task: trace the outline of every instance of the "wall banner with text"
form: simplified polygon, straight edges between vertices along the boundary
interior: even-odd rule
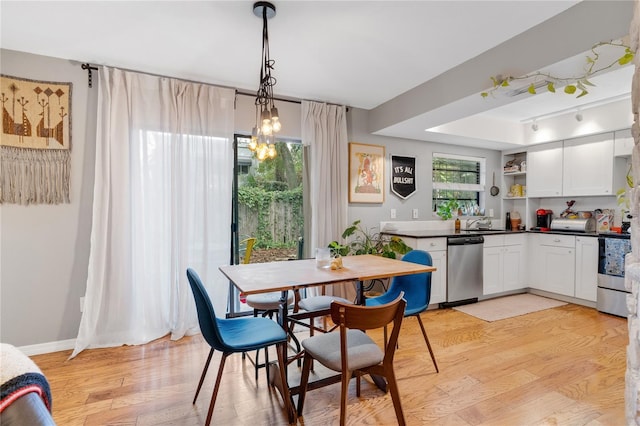
[[[415,193],[416,189],[415,168],[415,157],[408,157],[391,155],[391,191],[401,198],[406,199]]]

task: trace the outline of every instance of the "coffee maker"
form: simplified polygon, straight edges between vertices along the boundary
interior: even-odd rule
[[[536,226],[535,230],[540,230],[543,228],[549,229],[553,218],[553,214],[552,210],[544,209],[538,209],[536,212]]]

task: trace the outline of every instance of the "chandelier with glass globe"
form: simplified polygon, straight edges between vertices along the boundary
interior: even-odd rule
[[[272,159],[276,157],[275,140],[275,134],[281,130],[281,124],[279,114],[273,98],[273,88],[276,83],[276,79],[271,75],[275,61],[270,59],[268,29],[267,20],[275,16],[276,12],[275,6],[269,2],[260,1],[253,4],[254,15],[262,18],[263,22],[262,51],[262,55],[259,87],[257,91],[255,102],[256,112],[256,124],[252,131],[251,140],[249,144],[249,149],[254,152],[258,160],[262,161],[268,158]]]

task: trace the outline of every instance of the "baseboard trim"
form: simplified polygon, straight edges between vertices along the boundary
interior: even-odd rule
[[[76,339],[69,339],[67,340],[50,342],[39,344],[30,345],[18,347],[18,349],[28,356],[38,355],[55,352],[73,349],[75,348]]]

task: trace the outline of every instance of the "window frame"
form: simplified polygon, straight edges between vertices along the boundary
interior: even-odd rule
[[[487,170],[486,163],[487,159],[483,157],[453,154],[437,152],[433,152],[431,169],[432,177],[432,208],[435,201],[434,195],[434,191],[439,190],[464,191],[477,193],[477,203],[481,212],[485,209],[486,197],[486,176]],[[433,180],[434,176],[434,169],[435,159],[461,160],[466,161],[477,162],[479,165],[478,177],[479,183],[473,184],[453,182],[436,182]],[[432,210],[432,215],[437,218],[436,210]],[[473,215],[464,215],[468,217]]]

